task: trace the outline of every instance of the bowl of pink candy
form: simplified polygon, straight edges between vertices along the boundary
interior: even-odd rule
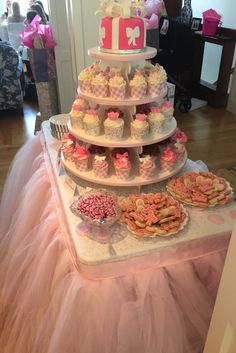
[[[80,196],[78,200],[73,203],[70,208],[72,212],[76,215],[81,217],[85,223],[91,226],[98,227],[104,227],[104,228],[112,226],[120,217],[120,209],[117,200],[117,196],[113,193],[105,190],[99,189],[97,190],[91,190],[87,192]]]

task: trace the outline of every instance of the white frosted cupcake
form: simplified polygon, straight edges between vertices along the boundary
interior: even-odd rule
[[[94,96],[97,97],[101,97],[101,98],[109,96],[108,95],[108,82],[105,75],[102,73],[100,73],[93,77],[92,82],[92,91]]]
[[[92,109],[89,110],[88,109],[84,117],[83,122],[84,129],[87,134],[92,136],[96,136],[100,135],[101,125],[101,123],[96,110]]]
[[[119,113],[117,112],[108,112],[107,117],[104,122],[105,135],[107,139],[114,140],[119,140],[121,139],[123,135],[124,125],[124,120],[120,118],[119,117]]]
[[[160,80],[160,76],[158,72],[154,70],[150,72],[148,78],[147,77],[148,89],[148,95],[152,96],[150,97],[155,97],[160,96],[162,88],[162,85]]]
[[[108,174],[109,165],[107,160],[106,156],[96,155],[94,156],[93,167],[93,171],[95,175],[96,176],[100,178],[106,178]]]
[[[132,98],[139,99],[146,97],[147,89],[147,83],[143,73],[139,72],[136,72],[133,78],[129,83],[130,89],[130,94]]]
[[[126,90],[126,82],[122,76],[118,73],[117,72],[109,81],[109,85],[110,97],[116,100],[122,100],[125,98]]]
[[[166,122],[170,122],[171,121],[173,117],[174,111],[173,103],[169,101],[164,101],[161,105],[161,111],[164,116],[165,116],[166,120]]]
[[[140,157],[139,160],[139,172],[141,177],[145,179],[149,179],[153,177],[155,173],[156,165],[154,161],[153,160],[150,155],[145,155],[147,156]]]
[[[131,137],[134,139],[138,140],[147,138],[147,137],[149,133],[149,125],[147,121],[147,115],[143,114],[136,114],[135,121],[134,119],[131,123]]]
[[[80,89],[82,93],[89,94],[93,93],[92,92],[92,80],[94,73],[94,71],[89,68],[90,67],[86,68],[80,73],[78,78],[79,82]]]
[[[84,112],[82,106],[79,104],[74,103],[70,112],[70,118],[71,126],[76,129],[78,128],[83,129],[83,124]]]
[[[160,108],[156,107],[151,107],[151,110],[149,114],[148,115],[148,121],[150,129],[150,133],[154,135],[155,135],[162,132],[162,130],[165,119],[164,115],[161,112]]]

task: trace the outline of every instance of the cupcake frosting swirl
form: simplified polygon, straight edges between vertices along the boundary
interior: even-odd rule
[[[163,152],[162,157],[161,155],[161,160],[167,162],[175,162],[176,160],[176,153],[175,155],[174,151],[172,151],[170,147],[166,147],[166,148]]]
[[[94,78],[93,76],[92,83],[94,85],[106,85],[108,82],[104,74],[102,73],[97,74]]]
[[[121,169],[130,169],[131,167],[131,163],[129,159],[128,158],[128,153],[123,153],[125,154],[116,154],[116,158],[114,164],[116,168]]]
[[[89,158],[89,153],[87,149],[83,146],[77,145],[73,154],[73,158],[79,160],[83,160]]]
[[[130,85],[133,86],[138,86],[136,87],[147,85],[146,79],[145,78],[142,73],[136,73],[133,78],[130,82]]]
[[[126,85],[126,81],[124,79],[121,75],[117,74],[118,75],[114,75],[111,79],[110,77],[109,84],[110,86],[117,87],[122,87]]]

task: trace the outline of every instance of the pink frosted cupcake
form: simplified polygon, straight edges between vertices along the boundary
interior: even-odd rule
[[[141,99],[145,97],[146,97],[147,89],[147,84],[146,80],[142,72],[137,71],[132,79],[129,84],[130,88],[130,94],[132,98],[137,99]]]
[[[115,159],[114,163],[116,175],[119,179],[124,180],[125,180],[129,179],[130,175],[131,167],[131,163],[129,159],[129,155],[127,152],[123,154],[116,153]]]
[[[162,131],[165,119],[164,115],[161,112],[160,108],[156,107],[151,107],[150,112],[148,115],[148,121],[150,129],[150,133],[153,135],[155,135],[161,133]]]
[[[139,163],[140,161],[139,168],[139,172],[141,177],[145,179],[149,179],[153,177],[155,173],[156,165],[154,161],[152,159],[150,155],[145,155],[147,156],[141,157],[139,159]]]
[[[130,127],[131,125],[131,137],[134,139],[138,140],[147,138],[149,133],[149,125],[147,121],[147,115],[143,114],[136,114],[136,116],[135,120],[132,121]]]
[[[74,103],[70,112],[70,120],[72,128],[83,128],[83,124],[84,112],[82,106],[80,104]]]
[[[184,144],[180,143],[181,142],[176,142],[175,144],[174,142],[173,149],[174,153],[175,151],[176,157],[176,161],[178,162],[182,162],[185,154],[186,149]]]
[[[118,73],[116,73],[109,81],[109,85],[110,97],[116,100],[122,100],[125,98],[126,92],[126,82],[122,76]]]
[[[161,172],[167,173],[165,172],[171,172],[173,169],[175,165],[176,161],[176,155],[174,151],[168,146],[163,152],[161,156],[160,161]]]
[[[66,133],[65,135],[64,133],[62,140],[61,139],[62,145],[61,150],[62,150],[65,160],[69,161],[73,161],[73,155],[75,147],[76,140],[74,136],[70,133]]]
[[[91,109],[89,110],[87,110],[83,120],[83,126],[85,131],[88,135],[95,136],[100,136],[101,124],[99,117],[98,116],[97,110]]]
[[[164,101],[161,105],[161,111],[164,116],[165,116],[166,122],[170,122],[171,121],[173,117],[174,111],[173,103],[169,101]]]
[[[94,157],[93,166],[93,171],[95,175],[96,176],[100,178],[106,178],[108,174],[108,171],[109,167],[108,162],[106,156],[99,155],[95,155]]]
[[[100,98],[107,97],[108,95],[108,82],[104,73],[100,73],[93,77],[92,82],[92,91],[94,96],[97,97],[102,97]]]
[[[89,157],[89,153],[87,149],[83,146],[77,145],[73,154],[73,159],[76,167],[79,171],[84,172],[88,170]]]
[[[119,140],[121,139],[123,135],[124,125],[124,120],[118,117],[120,116],[119,112],[115,111],[111,111],[107,113],[107,117],[104,122],[105,135],[106,137],[107,138],[111,140]]]
[[[178,142],[182,144],[186,144],[187,140],[187,136],[181,129],[177,128],[175,131],[175,132],[171,137],[171,139],[170,139],[172,143],[174,143]]]

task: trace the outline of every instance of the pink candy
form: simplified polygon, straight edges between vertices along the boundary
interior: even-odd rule
[[[101,193],[94,194],[82,200],[81,201],[78,206],[78,210],[85,215],[93,219],[100,220],[101,222],[109,218],[117,216],[115,201],[113,197],[113,196],[101,194]]]

